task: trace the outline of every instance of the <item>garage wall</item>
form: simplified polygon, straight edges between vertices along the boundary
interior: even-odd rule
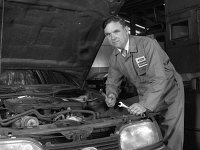
[[[200,4],[200,1],[198,0],[165,0],[165,8],[166,14],[168,14],[172,13],[181,9],[186,9],[190,7],[196,6]]]

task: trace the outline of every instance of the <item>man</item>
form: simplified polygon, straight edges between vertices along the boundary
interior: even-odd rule
[[[128,109],[131,114],[138,115],[142,114],[147,111],[158,112],[163,119],[159,122],[161,130],[163,134],[165,143],[173,150],[182,150],[183,146],[184,128],[184,92],[183,83],[181,78],[170,61],[169,58],[159,45],[156,40],[146,37],[129,35],[128,29],[123,19],[117,16],[112,16],[105,20],[103,26],[105,35],[108,39],[109,43],[114,47],[113,53],[110,58],[110,65],[108,73],[108,77],[106,83],[106,93],[107,97],[105,100],[108,107],[113,107],[116,103],[116,99],[119,93],[119,87],[121,83],[122,77],[125,76],[128,80],[134,84],[137,89],[139,99],[137,103],[132,103]]]

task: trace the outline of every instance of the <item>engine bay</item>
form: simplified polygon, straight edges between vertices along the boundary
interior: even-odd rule
[[[83,90],[76,88],[62,88],[54,86],[53,92],[49,86],[42,87],[43,86],[29,86],[25,88],[13,87],[8,94],[4,92],[1,96],[0,103],[0,138],[32,138],[47,146],[52,146],[52,144],[67,143],[92,139],[108,138],[119,130],[121,126],[130,122],[131,121],[140,120],[141,116],[138,117],[126,114],[127,110],[119,107],[109,108],[105,102],[105,94],[101,91],[87,90],[89,89]]]
[[[20,96],[7,99],[2,99],[1,102],[1,108],[0,106],[1,116],[0,124],[2,127],[23,128],[29,128],[41,125],[54,123],[58,121],[65,121],[81,122],[84,120],[95,119],[97,115],[95,111],[101,111],[106,109],[103,103],[103,100],[98,97],[88,97],[88,95],[81,95],[83,96],[76,97],[64,98],[60,97],[42,96]],[[98,110],[95,109],[98,108]]]
[[[114,141],[117,141],[119,135],[115,133],[117,133],[123,125],[146,118],[139,116],[128,115],[122,110],[127,110],[118,107],[108,108],[105,102],[105,95],[101,92],[87,91],[76,90],[67,94],[68,97],[64,96],[63,92],[54,94],[36,94],[22,95],[18,93],[14,96],[9,95],[1,97],[0,104],[0,138],[30,138],[40,142],[40,143],[46,147],[53,147],[54,145],[58,146],[60,144],[69,144],[73,142],[87,141],[96,139],[113,138]]]

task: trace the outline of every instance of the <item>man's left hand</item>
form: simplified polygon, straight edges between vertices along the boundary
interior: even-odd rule
[[[135,103],[131,105],[128,109],[128,110],[130,113],[131,114],[137,115],[141,115],[145,112],[146,112],[147,109],[138,103]]]

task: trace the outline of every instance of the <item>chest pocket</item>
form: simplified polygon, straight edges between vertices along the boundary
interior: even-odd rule
[[[137,53],[133,52],[131,53],[132,61],[134,67],[138,75],[141,76],[145,74],[146,74],[147,69],[148,65],[147,59],[146,58],[144,54],[144,50],[140,50],[140,51],[135,52]]]

